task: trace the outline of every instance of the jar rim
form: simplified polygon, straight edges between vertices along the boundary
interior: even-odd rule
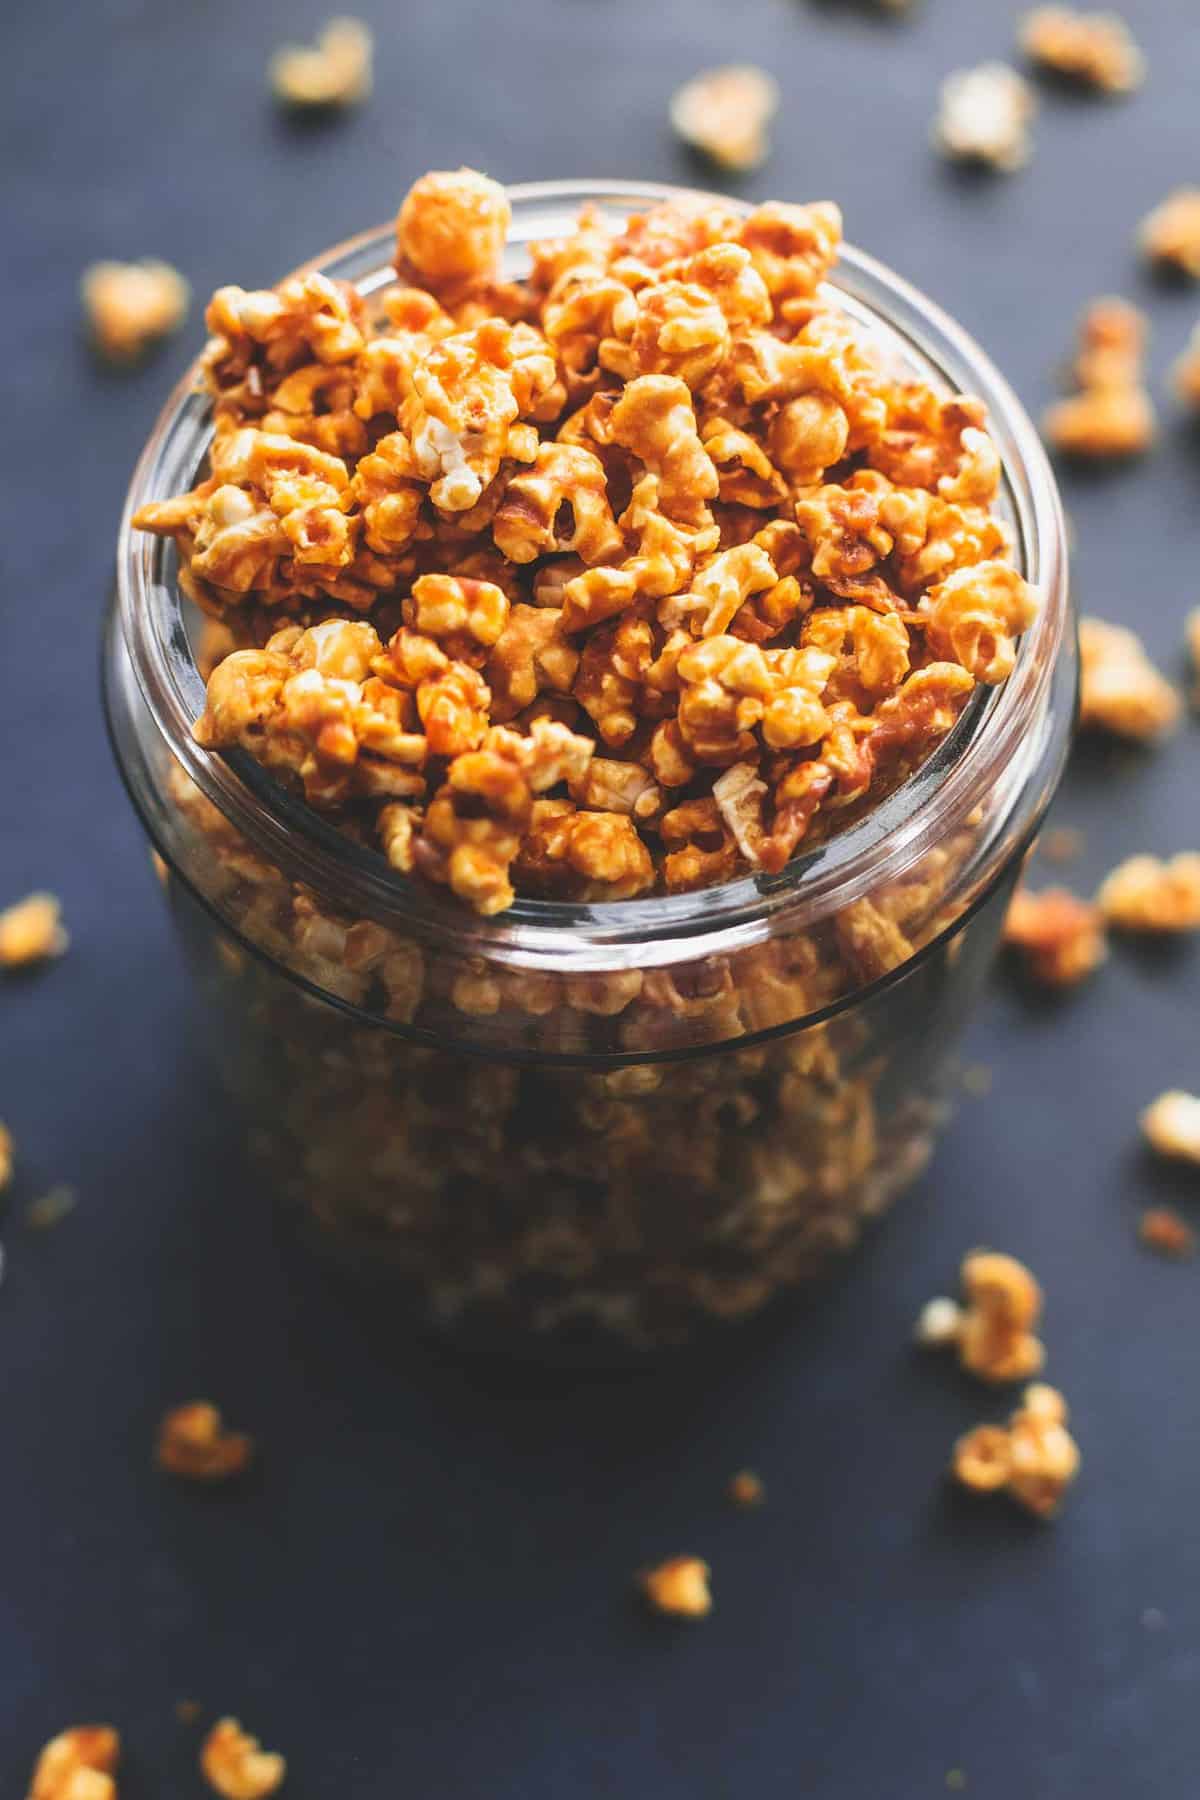
[[[875,808],[818,846],[801,849],[778,875],[754,874],[688,893],[592,904],[520,898],[504,913],[483,919],[430,886],[392,869],[379,853],[356,843],[284,789],[243,751],[215,757],[196,746],[190,731],[203,703],[203,683],[193,660],[167,543],[131,527],[135,510],[192,484],[211,435],[209,398],[198,390],[198,358],[171,393],[134,470],[119,530],[116,587],[118,620],[143,697],[170,752],[230,822],[291,877],[336,899],[337,905],[412,936],[530,968],[643,966],[685,939],[689,957],[723,955],[785,929],[805,929],[906,871],[988,798],[1002,772],[1011,765],[1052,681],[1069,616],[1065,527],[1054,477],[1041,439],[1013,390],[975,341],[924,294],[866,253],[844,244],[827,286],[842,306],[893,337],[952,389],[984,400],[1015,528],[1017,565],[1040,594],[1039,613],[1019,643],[1014,671],[999,688],[977,690],[954,728],[919,769]],[[587,204],[629,215],[641,205],[684,200],[750,213],[750,203],[702,190],[645,182],[571,180],[519,184],[506,189],[514,213],[510,246],[563,232]],[[367,292],[389,280],[393,227],[364,231],[300,266],[357,281]]]

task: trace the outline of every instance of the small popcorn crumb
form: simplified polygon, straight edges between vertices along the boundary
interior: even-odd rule
[[[1173,191],[1142,220],[1138,233],[1139,247],[1146,258],[1159,266],[1195,280],[1200,280],[1200,188],[1184,187]]]
[[[1080,856],[1085,846],[1084,833],[1075,827],[1051,827],[1044,832],[1038,841],[1037,850],[1047,861],[1059,865],[1070,863]]]
[[[300,108],[348,107],[363,100],[371,93],[373,41],[369,28],[355,17],[332,18],[313,45],[285,45],[270,59],[269,78],[273,94],[285,105]]]
[[[740,172],[758,167],[768,154],[767,128],[779,104],[779,89],[773,78],[759,67],[748,65],[727,65],[702,72],[677,90],[669,104],[672,128],[683,141],[721,167]]]
[[[57,897],[47,892],[36,892],[0,913],[0,967],[15,968],[61,956],[68,946],[69,938],[61,923],[61,908]]]
[[[1167,934],[1200,930],[1200,852],[1185,852],[1166,860],[1147,854],[1135,855],[1122,863],[1108,875],[1100,888],[1096,899],[1109,925],[1128,932]]]
[[[1079,1450],[1067,1427],[1068,1411],[1062,1394],[1046,1384],[1034,1383],[1025,1390],[1020,1407],[1013,1414],[1007,1427],[982,1424],[960,1438],[955,1446],[950,1469],[956,1481],[977,1492],[1005,1491],[1017,1502],[1040,1517],[1049,1518],[1058,1510],[1065,1492],[1076,1477],[1080,1464]]]
[[[1144,1210],[1139,1225],[1139,1237],[1146,1246],[1162,1256],[1177,1259],[1185,1259],[1193,1255],[1195,1250],[1195,1232],[1179,1214],[1167,1207],[1152,1207]]]
[[[227,1800],[262,1800],[280,1787],[286,1774],[286,1762],[282,1755],[263,1751],[257,1739],[245,1732],[236,1719],[225,1717],[216,1723],[206,1737],[200,1752],[200,1768],[213,1789]]]
[[[1027,127],[1037,107],[1033,93],[1026,80],[1006,65],[994,62],[950,73],[941,86],[939,110],[933,128],[933,145],[950,158],[981,163],[1001,172],[1013,172],[1027,162],[1031,148]]]
[[[765,1498],[765,1491],[762,1481],[756,1473],[750,1470],[741,1470],[731,1480],[728,1487],[729,1498],[736,1505],[742,1508],[753,1508],[762,1504]]]
[[[154,344],[179,329],[187,316],[191,288],[178,270],[162,260],[146,259],[139,262],[101,261],[91,265],[81,279],[81,297],[95,348],[110,362],[125,363],[137,360]]]
[[[11,1183],[15,1156],[15,1148],[11,1131],[0,1121],[0,1192]]]
[[[1148,742],[1160,737],[1177,722],[1181,708],[1178,695],[1149,659],[1139,638],[1132,631],[1089,616],[1080,620],[1080,728],[1098,728],[1134,742]]]
[[[1177,1089],[1163,1093],[1142,1112],[1141,1121],[1143,1134],[1150,1146],[1159,1154],[1200,1164],[1200,1097]]]
[[[196,1401],[179,1407],[167,1413],[161,1423],[157,1446],[158,1465],[170,1473],[191,1479],[218,1480],[239,1474],[248,1466],[253,1454],[253,1442],[248,1435],[226,1431],[219,1410],[208,1402]]]
[[[639,1578],[639,1583],[649,1603],[656,1611],[674,1616],[698,1618],[708,1614],[712,1607],[709,1580],[710,1571],[707,1563],[695,1557],[682,1556],[671,1559],[644,1573]]]
[[[1104,961],[1108,951],[1101,910],[1065,888],[1052,888],[1036,893],[1022,887],[1015,892],[1003,927],[1003,942],[1021,953],[1032,978],[1041,985],[1063,988],[1080,983]]]
[[[1200,606],[1189,613],[1185,626],[1185,635],[1188,654],[1196,681],[1192,696],[1193,704],[1200,707]]]
[[[957,1343],[962,1327],[963,1313],[957,1302],[947,1296],[937,1296],[926,1302],[919,1315],[914,1333],[916,1344],[926,1348],[938,1348]]]
[[[89,1725],[71,1727],[47,1743],[39,1757],[33,1773],[28,1800],[116,1800],[115,1774],[120,1754],[119,1734],[109,1726]]]
[[[1114,13],[1077,11],[1067,6],[1049,5],[1036,8],[1024,16],[1019,33],[1020,48],[1037,65],[1108,94],[1129,93],[1145,80],[1145,60],[1123,19]]]
[[[182,1725],[191,1725],[196,1723],[199,1719],[203,1710],[200,1702],[192,1698],[183,1698],[175,1703],[175,1716]]]
[[[25,1223],[32,1229],[45,1230],[54,1228],[75,1209],[78,1197],[74,1189],[64,1184],[57,1184],[29,1203],[25,1211]]]
[[[1142,314],[1128,302],[1114,296],[1094,300],[1084,312],[1079,331],[1079,349],[1072,368],[1079,392],[1048,407],[1043,415],[1043,433],[1051,445],[1065,455],[1088,459],[1106,459],[1136,455],[1150,446],[1157,429],[1154,407],[1141,379],[1147,325]]]

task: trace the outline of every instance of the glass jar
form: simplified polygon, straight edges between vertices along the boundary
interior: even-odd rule
[[[273,1181],[328,1243],[396,1283],[423,1319],[482,1340],[533,1333],[554,1341],[613,1337],[638,1347],[686,1338],[700,1321],[742,1319],[819,1272],[922,1168],[944,1111],[953,1046],[984,980],[1011,888],[1063,769],[1073,718],[1076,669],[1061,512],[1047,458],[1018,400],[974,343],[926,299],[864,254],[845,248],[833,284],[842,305],[918,380],[983,398],[1004,466],[1002,506],[1014,531],[1017,563],[1043,600],[1005,685],[975,693],[953,731],[914,775],[870,813],[770,877],[752,876],[701,892],[594,906],[522,899],[496,918],[477,918],[445,893],[405,879],[283,790],[246,755],[208,756],[189,735],[204,696],[171,545],[129,527],[136,507],[191,487],[207,451],[210,406],[191,375],[169,400],[134,475],[119,544],[116,592],[106,634],[105,694],[116,759],[154,847],[180,935],[206,993],[218,1064],[249,1114],[251,1142]],[[618,219],[679,191],[652,185],[551,183],[513,189],[509,273],[519,273],[526,243],[567,232],[584,203]],[[391,280],[392,233],[378,230],[313,264],[371,294]]]

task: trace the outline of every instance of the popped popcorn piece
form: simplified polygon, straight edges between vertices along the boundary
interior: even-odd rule
[[[722,167],[740,172],[755,168],[765,160],[768,149],[766,130],[779,104],[779,86],[769,74],[754,65],[739,64],[714,68],[698,75],[677,90],[670,103],[670,120],[680,139]]]
[[[1022,886],[1015,892],[1003,927],[1003,942],[1022,952],[1031,976],[1042,985],[1067,988],[1083,980],[1105,960],[1107,951],[1102,910],[1061,887],[1034,893]]]
[[[1200,930],[1200,852],[1185,852],[1165,860],[1144,853],[1125,860],[1105,878],[1097,895],[1097,902],[1109,925],[1128,932],[1173,933]]]
[[[25,1221],[30,1228],[42,1230],[54,1228],[75,1209],[78,1199],[75,1190],[64,1184],[57,1184],[30,1202],[25,1211]]]
[[[208,1402],[195,1401],[173,1409],[164,1416],[159,1429],[156,1454],[158,1465],[171,1474],[198,1480],[222,1480],[243,1472],[253,1457],[253,1442],[247,1435],[226,1430],[219,1410]]]
[[[640,1574],[639,1583],[650,1605],[655,1611],[673,1616],[695,1618],[707,1615],[713,1609],[709,1585],[710,1570],[707,1563],[695,1557],[679,1556]]]
[[[33,1773],[28,1800],[117,1800],[115,1774],[120,1753],[119,1734],[109,1726],[91,1725],[71,1727],[48,1742],[41,1752]]]
[[[345,16],[331,19],[318,36],[314,46],[287,44],[274,54],[269,65],[269,82],[275,96],[287,106],[320,108],[352,105],[366,98],[371,89],[373,41],[369,28],[357,18]]]
[[[1130,630],[1086,615],[1079,622],[1080,664],[1080,726],[1095,727],[1137,742],[1149,742],[1161,736],[1175,724],[1182,708],[1178,694],[1151,663],[1139,638]]]
[[[1030,1271],[1014,1257],[981,1249],[966,1256],[960,1271],[966,1302],[957,1339],[960,1361],[967,1371],[989,1381],[1004,1382],[1025,1379],[1041,1370],[1046,1353],[1035,1332],[1042,1309],[1041,1289]]]
[[[1200,705],[1200,606],[1190,612],[1186,621],[1185,634],[1188,654],[1196,680],[1196,686],[1193,692],[1193,703]]]
[[[1019,27],[1020,48],[1036,64],[1109,94],[1127,93],[1140,86],[1145,77],[1145,59],[1123,19],[1115,13],[1079,11],[1064,5],[1044,5],[1026,14]]]
[[[1143,254],[1152,262],[1195,280],[1200,280],[1200,187],[1183,187],[1173,191],[1141,221],[1138,232],[1138,243]]]
[[[1120,298],[1106,297],[1092,302],[1082,316],[1074,375],[1081,391],[1049,406],[1043,414],[1042,429],[1049,443],[1065,455],[1097,459],[1136,455],[1148,448],[1156,433],[1157,425],[1153,404],[1141,380],[1146,328],[1144,315]]]
[[[731,1479],[728,1485],[728,1495],[733,1504],[745,1510],[760,1506],[765,1501],[765,1488],[759,1476],[752,1470],[743,1470],[736,1473]]]
[[[1026,1509],[1045,1519],[1054,1515],[1079,1471],[1079,1450],[1067,1427],[1068,1411],[1061,1393],[1046,1384],[1036,1383],[1025,1389],[1021,1406],[1012,1414],[1008,1427],[982,1424],[960,1438],[955,1446],[951,1467],[955,1480],[976,1492],[1005,1491]]]
[[[102,261],[92,264],[82,276],[81,295],[93,343],[102,356],[115,363],[130,362],[140,357],[155,343],[179,329],[186,318],[191,291],[184,277],[169,264],[155,258],[136,262]]]
[[[0,1193],[11,1183],[15,1157],[15,1146],[11,1131],[0,1121]]]
[[[281,1786],[286,1774],[286,1761],[279,1753],[263,1751],[258,1740],[244,1731],[236,1719],[226,1717],[217,1721],[206,1736],[200,1751],[200,1768],[211,1787],[226,1800],[263,1800]]]
[[[401,256],[429,282],[436,283],[491,276],[498,266],[512,212],[504,189],[485,176],[464,167],[455,171],[438,171],[427,174],[413,185],[401,206],[397,222],[398,244]]]
[[[952,73],[942,83],[939,110],[933,129],[933,144],[950,158],[983,163],[1001,172],[1014,172],[1028,160],[1031,149],[1028,126],[1037,107],[1031,88],[1021,76],[1004,64],[992,62]]]
[[[1151,1207],[1145,1209],[1140,1217],[1138,1233],[1140,1240],[1157,1254],[1176,1259],[1186,1259],[1194,1254],[1196,1246],[1195,1232],[1179,1214],[1167,1207]]]
[[[61,923],[61,908],[57,897],[47,892],[36,892],[0,913],[0,968],[17,968],[63,955],[69,944],[69,938]]]
[[[1142,1112],[1141,1119],[1142,1131],[1148,1143],[1160,1155],[1200,1164],[1200,1098],[1180,1090],[1172,1090],[1163,1093]]]

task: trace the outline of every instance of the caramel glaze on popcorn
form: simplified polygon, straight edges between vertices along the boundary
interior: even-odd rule
[[[1001,471],[980,403],[897,380],[821,285],[836,258],[841,222],[835,206],[655,207],[615,235],[588,212],[570,237],[535,245],[527,281],[501,276],[509,202],[487,177],[463,170],[423,176],[399,209],[396,283],[368,307],[351,287],[313,272],[265,293],[225,287],[210,302],[204,371],[215,423],[208,473],[191,493],[141,507],[134,523],[176,540],[183,589],[236,645],[216,660],[195,737],[210,751],[241,747],[398,868],[447,888],[480,914],[501,912],[519,895],[581,901],[680,891],[783,865],[895,788],[949,731],[973,690],[1005,680],[1035,606],[993,507]]]

